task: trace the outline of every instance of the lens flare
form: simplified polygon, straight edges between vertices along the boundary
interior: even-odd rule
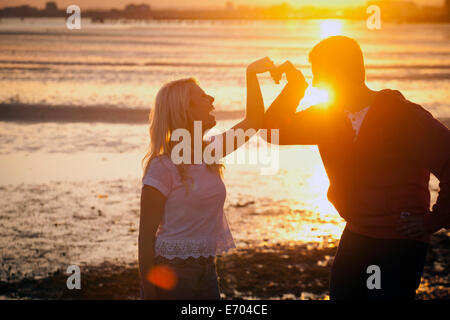
[[[172,268],[166,265],[157,265],[151,269],[147,276],[147,280],[157,286],[166,290],[172,290],[175,286],[177,282],[176,275]]]

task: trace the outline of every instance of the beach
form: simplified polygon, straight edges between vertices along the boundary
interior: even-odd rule
[[[267,55],[278,64],[289,58],[301,69],[310,85],[312,76],[307,56],[312,46],[320,40],[320,21],[260,22],[230,21],[173,21],[93,24],[87,21],[79,31],[67,31],[63,19],[2,19],[0,29],[0,299],[138,299],[137,249],[142,168],[141,161],[148,146],[148,114],[157,91],[166,80],[195,76],[207,93],[214,95],[218,133],[231,127],[243,116],[245,104],[245,67],[249,62]],[[237,248],[218,258],[217,267],[223,299],[328,299],[328,282],[329,272],[345,222],[327,199],[328,180],[317,146],[283,146],[269,152],[277,170],[271,175],[260,174],[267,164],[226,164],[224,174],[227,196],[224,208]],[[450,46],[448,39],[449,25],[386,24],[376,34],[365,29],[364,21],[342,21],[342,32],[358,39],[365,53],[368,84],[374,91],[388,88],[400,90],[406,98],[418,103],[448,127],[450,123],[449,85]],[[449,232],[442,231],[432,237],[418,299],[449,299]],[[266,109],[285,83],[275,86],[267,74],[260,78]],[[80,265],[82,290],[68,290],[66,269],[72,265]],[[435,203],[439,188],[437,179],[432,174],[430,182],[431,206]],[[260,140],[252,138],[242,152],[260,152]],[[299,104],[299,111],[314,103],[314,94],[310,94]]]
[[[217,268],[222,299],[241,299],[314,300],[329,300],[328,286],[330,269],[336,249],[336,242],[326,247],[312,245],[280,244],[253,246],[235,250],[233,253],[217,258]],[[0,282],[0,299],[128,299],[135,300],[139,298],[138,264],[133,262],[107,260],[97,265],[81,265],[81,290],[68,290],[66,286],[67,275],[64,270],[57,270],[44,277],[36,277],[31,274],[19,280],[10,280],[6,282]],[[423,276],[416,298],[420,300],[448,300],[450,296],[448,275],[449,253],[449,232],[436,234],[433,238],[428,253]]]
[[[0,227],[2,254],[0,273],[0,299],[139,299],[137,252],[140,186],[134,178],[89,182],[83,181],[12,184],[0,186],[0,195],[2,211]],[[282,201],[268,200],[264,203],[244,200],[238,197],[230,197],[224,207],[236,242],[237,248],[218,258],[217,267],[223,299],[328,299],[328,286],[329,272],[338,243],[338,238],[344,224],[342,220],[332,214],[319,216],[312,211],[293,209]],[[428,254],[423,278],[418,293],[417,299],[449,299],[449,232],[442,232],[433,236]],[[66,282],[69,275],[66,271],[69,265],[79,265],[81,272],[81,290],[67,290]]]

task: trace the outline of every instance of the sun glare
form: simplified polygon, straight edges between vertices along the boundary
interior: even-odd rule
[[[301,101],[297,109],[297,112],[308,108],[313,105],[322,104],[326,105],[330,100],[330,96],[329,91],[325,90],[323,90],[313,87],[310,84],[306,90],[304,98]]]
[[[342,33],[342,25],[341,21],[337,20],[325,20],[320,23],[320,35],[322,39],[332,36],[341,35]]]

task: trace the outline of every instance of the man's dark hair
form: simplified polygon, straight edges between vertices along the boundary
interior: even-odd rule
[[[345,36],[333,36],[325,39],[320,42],[313,48],[309,54],[309,59],[310,63],[316,65],[321,69],[325,70],[334,78],[348,82],[355,83],[365,83],[365,71],[363,55],[362,51],[359,45],[355,40]]]

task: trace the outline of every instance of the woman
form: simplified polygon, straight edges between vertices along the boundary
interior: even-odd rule
[[[194,138],[194,121],[201,121],[203,134],[216,124],[212,111],[214,98],[208,95],[202,90],[194,79],[182,79],[165,84],[157,94],[150,118],[150,147],[144,159],[144,171],[141,204],[139,238],[139,265],[141,281],[141,296],[145,299],[220,299],[215,263],[215,256],[235,246],[223,210],[226,191],[221,178],[221,164],[206,164],[204,160],[199,164],[195,164],[193,151],[198,149],[193,145],[188,160],[181,164],[174,164],[172,151],[175,145],[170,136],[178,129],[186,129]],[[257,129],[261,128],[264,111],[263,99],[256,74],[267,72],[273,68],[273,62],[267,57],[254,62],[247,67],[247,105],[245,118],[231,129]],[[239,148],[242,141],[233,141],[231,149],[226,143],[214,145],[223,149],[220,155],[224,157]],[[166,285],[155,285],[152,279],[160,277],[156,272],[161,264],[167,266],[165,279],[161,279]],[[219,137],[216,141],[225,141],[226,132]],[[199,150],[204,150],[208,145],[205,141]]]

